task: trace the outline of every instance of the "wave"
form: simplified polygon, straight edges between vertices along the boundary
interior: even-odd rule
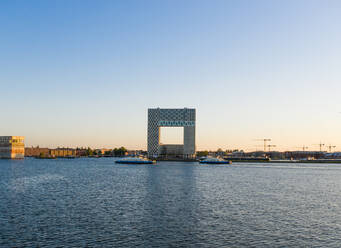
[[[33,188],[43,183],[60,180],[65,180],[65,177],[61,175],[55,174],[43,174],[39,175],[30,177],[24,177],[13,179],[9,182],[8,187],[9,189],[14,191],[17,192],[23,192],[27,190],[29,188]]]

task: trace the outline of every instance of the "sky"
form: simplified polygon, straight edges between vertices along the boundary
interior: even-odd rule
[[[0,6],[0,135],[24,135],[26,146],[54,147],[63,146],[74,147],[79,146],[109,148],[124,146],[130,149],[146,149],[147,137],[147,108],[197,108],[196,136],[197,150],[232,149],[263,150],[263,143],[255,139],[270,138],[278,151],[298,149],[304,145],[316,151],[320,142],[337,146],[335,150],[341,150],[341,108],[340,103],[341,81],[341,1],[335,0],[237,0],[233,1],[217,0],[208,1],[200,0],[137,0],[107,1],[72,0],[30,1],[2,0]],[[181,131],[164,129],[162,139],[171,143],[179,138]]]

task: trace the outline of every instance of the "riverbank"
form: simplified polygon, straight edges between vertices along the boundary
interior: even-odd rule
[[[317,163],[326,164],[330,163],[335,164],[341,164],[341,159],[326,159],[304,160],[276,160],[256,158],[231,158],[229,159],[225,159],[226,161],[230,161],[233,163]],[[120,158],[118,157],[101,156],[75,157],[70,156],[66,157],[26,157],[24,158],[46,159],[68,159],[87,158]],[[198,162],[201,160],[197,159],[192,159],[170,158],[159,158],[155,160],[157,161],[172,162]]]
[[[242,160],[232,160],[234,159],[230,160],[234,163],[246,163],[244,162],[251,163],[323,163],[321,164],[328,163],[341,164],[341,160],[339,159],[325,159],[307,160],[246,160],[248,159]]]

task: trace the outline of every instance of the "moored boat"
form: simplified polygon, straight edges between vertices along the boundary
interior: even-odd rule
[[[126,157],[128,158],[119,159],[121,160],[116,160],[115,163],[124,164],[154,164],[155,162],[156,161],[149,160],[145,158],[139,157]]]
[[[206,158],[200,161],[199,163],[206,164],[232,164],[232,162],[230,161],[225,160],[220,158],[208,157],[206,157]]]

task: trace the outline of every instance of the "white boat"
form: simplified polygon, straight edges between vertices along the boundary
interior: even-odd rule
[[[118,160],[116,160],[115,163],[124,164],[151,164],[155,163],[155,161],[149,160],[145,158],[139,157],[128,157]]]
[[[200,163],[209,164],[232,164],[232,162],[230,161],[225,160],[220,158],[208,157],[206,157],[206,158],[200,161]]]

